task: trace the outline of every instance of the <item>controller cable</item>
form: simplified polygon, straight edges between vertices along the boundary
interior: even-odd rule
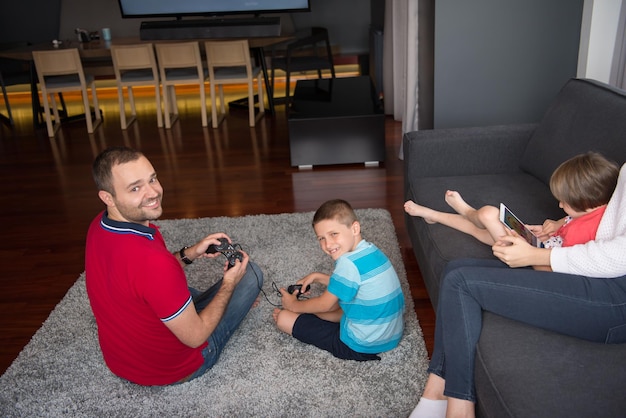
[[[261,280],[257,273],[255,269],[251,269],[255,276],[260,293],[262,293],[267,302],[271,305],[277,307],[282,307],[282,304],[277,304],[272,302],[269,298],[267,294],[263,289],[261,284]],[[282,295],[279,289],[277,284],[272,280],[272,287],[273,291],[277,296],[282,298]],[[240,244],[232,244],[233,247],[238,250],[243,250],[242,245]],[[201,297],[197,299],[203,299]],[[198,303],[195,300],[194,303]]]
[[[262,287],[259,277],[254,269],[251,269],[254,273],[257,280],[257,283],[260,293],[262,293],[266,301],[271,305],[277,307],[282,307],[282,304],[277,304],[272,302],[269,298],[267,294]],[[273,291],[277,296],[282,298],[282,295],[277,284],[272,280],[272,287]],[[232,245],[239,250],[243,250],[242,246],[239,244]],[[307,297],[303,297],[303,299],[308,299]]]
[[[276,304],[272,302],[269,298],[267,294],[262,288],[261,284],[260,283],[260,279],[256,273],[253,268],[253,270],[257,279],[257,283],[260,291],[263,295],[267,302],[271,305],[277,307],[282,307],[282,304]],[[273,281],[272,282],[272,287],[273,291],[277,296],[282,298],[282,295],[279,289],[277,284]],[[303,297],[298,297],[298,299],[310,299],[307,297],[301,296]]]

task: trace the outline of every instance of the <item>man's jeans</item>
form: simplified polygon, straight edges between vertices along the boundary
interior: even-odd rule
[[[484,260],[465,259],[450,261],[443,274],[436,319],[435,342],[429,372],[446,379],[444,395],[475,402],[474,379],[474,363],[476,347],[482,329],[482,312],[487,311],[540,328],[590,341],[605,343],[621,343],[626,341],[626,276],[612,279],[602,279],[550,272],[537,271],[527,268],[511,269],[497,260]]]
[[[223,349],[235,330],[236,330],[250,309],[257,298],[263,283],[263,274],[259,267],[252,262],[249,262],[246,273],[237,286],[230,300],[223,317],[214,331],[209,337],[208,342],[208,346],[203,350],[204,364],[185,381],[191,380],[202,375],[216,363]],[[198,312],[205,308],[213,298],[221,286],[221,279],[204,293],[190,287],[190,291],[195,302],[197,298],[202,297],[195,307]]]

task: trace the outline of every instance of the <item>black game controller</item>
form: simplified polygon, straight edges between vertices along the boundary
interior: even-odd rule
[[[226,238],[219,238],[220,244],[218,245],[212,244],[207,248],[206,253],[209,254],[221,253],[227,258],[228,262],[228,268],[234,267],[236,260],[243,261],[243,254],[238,250],[231,244],[230,244]]]
[[[292,294],[297,291],[296,295],[298,298],[304,293],[308,292],[310,289],[310,285],[307,285],[307,286],[304,292],[302,292],[302,284],[295,284],[293,285],[289,285],[287,289],[288,293]]]

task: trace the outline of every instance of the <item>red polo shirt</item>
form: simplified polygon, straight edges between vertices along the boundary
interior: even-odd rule
[[[192,301],[184,272],[179,262],[167,249],[162,236],[156,227],[110,220],[105,211],[92,221],[87,235],[86,250],[86,283],[88,295],[98,328],[99,341],[105,362],[113,373],[132,382],[144,385],[162,385],[174,383],[196,371],[203,364],[202,350],[206,344],[194,349],[184,344],[163,324],[179,315]]]

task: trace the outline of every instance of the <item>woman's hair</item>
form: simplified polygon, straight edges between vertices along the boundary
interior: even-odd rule
[[[553,173],[550,180],[550,189],[556,199],[567,204],[577,211],[585,211],[608,203],[615,189],[619,172],[619,166],[614,162],[607,159],[597,152],[589,152],[576,156],[562,163]]]
[[[313,228],[318,223],[325,220],[334,220],[349,227],[356,221],[358,220],[354,211],[350,204],[347,201],[339,199],[336,199],[327,201],[320,206],[315,213],[313,219],[312,224]]]
[[[111,147],[99,154],[94,161],[92,167],[92,173],[97,189],[105,191],[114,196],[115,195],[112,181],[112,168],[116,165],[122,164],[137,160],[144,154],[136,150],[126,147]]]

